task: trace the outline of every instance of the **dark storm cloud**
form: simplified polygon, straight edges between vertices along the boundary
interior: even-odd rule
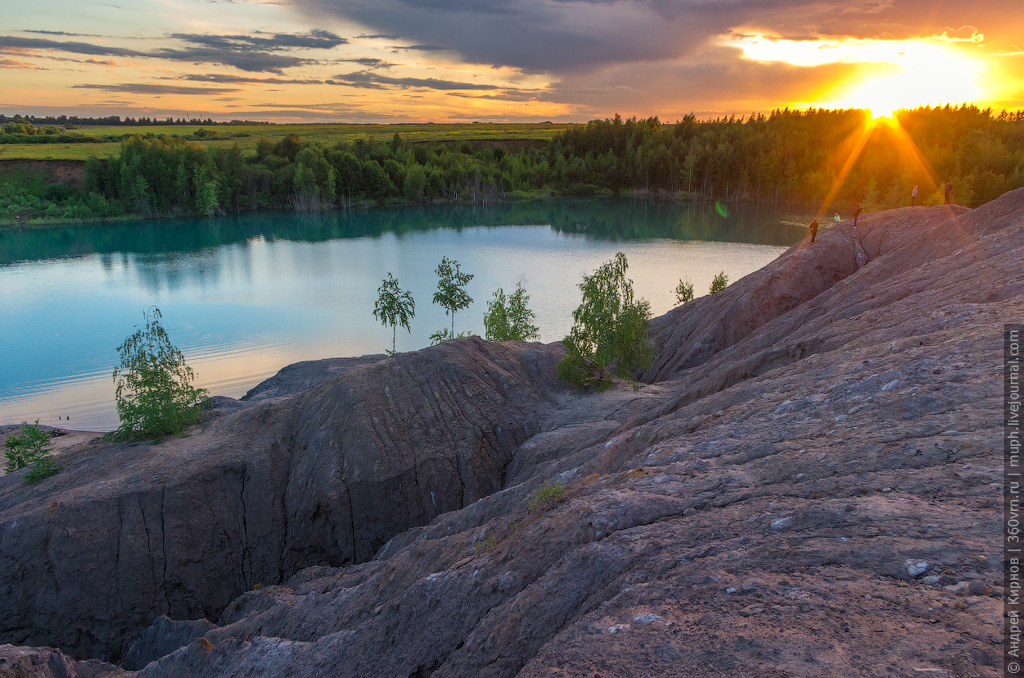
[[[451,48],[469,62],[515,67],[528,72],[562,72],[587,71],[604,64],[631,61],[649,61],[677,57],[707,37],[733,27],[762,7],[777,11],[785,6],[802,4],[803,0],[742,0],[711,2],[704,0],[507,0],[503,2],[483,2],[479,0],[295,0],[296,5],[313,13],[325,13],[355,20],[389,34],[400,34],[418,46]]]
[[[804,0],[504,0],[500,3],[481,0],[292,0],[294,5],[315,16],[324,14],[354,20],[379,30],[381,35],[402,35],[407,41],[452,49],[469,62],[514,67],[526,72],[569,73],[589,72],[610,64],[663,61],[688,56],[714,38],[744,25],[797,38],[811,39],[823,36],[894,38],[941,34],[947,26],[973,25],[987,35],[994,29],[979,22],[984,20],[1021,30],[1022,10],[1008,11],[1006,0],[980,0],[969,3],[952,3],[930,0],[854,0],[808,3]]]
[[[372,89],[419,88],[426,88],[436,90],[496,90],[500,88],[493,85],[457,82],[433,78],[395,78],[381,75],[367,71],[336,75],[333,80],[327,80],[327,84],[342,85],[359,88]]]
[[[72,85],[73,88],[90,89],[121,93],[158,95],[171,94],[198,95],[211,95],[222,94],[241,91],[236,88],[220,88],[214,87],[210,88],[140,83],[135,84],[130,83],[126,84],[88,84]]]
[[[313,30],[307,33],[297,34],[280,33],[276,34],[258,33],[251,35],[174,34],[169,36],[187,44],[179,48],[161,48],[150,52],[75,41],[59,41],[42,38],[11,36],[0,36],[0,52],[34,50],[56,51],[95,56],[113,56],[137,58],[152,58],[227,65],[249,72],[263,72],[280,73],[287,68],[313,63],[314,60],[281,53],[285,49],[328,49],[347,43],[346,39],[327,31]]]

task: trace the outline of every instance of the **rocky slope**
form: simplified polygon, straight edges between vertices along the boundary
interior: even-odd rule
[[[655,321],[656,358],[639,393],[622,387],[599,395],[568,391],[552,380],[559,347],[463,341],[361,365],[340,362],[340,374],[295,394],[284,377],[255,404],[229,403],[193,437],[158,446],[91,443],[63,453],[67,472],[29,489],[13,476],[0,479],[0,639],[123,661],[108,675],[169,676],[538,676],[735,675],[996,676],[1001,640],[999,523],[1001,516],[1001,327],[1021,320],[1024,193],[1021,189],[973,211],[942,207],[893,210],[825,231],[719,294],[690,302]],[[0,648],[0,668],[18,665],[28,675],[85,675],[98,668],[47,650]],[[563,483],[567,495],[530,511],[530,493],[547,480]]]
[[[37,486],[24,486],[18,473],[0,479],[0,638],[9,642],[56,645],[76,655],[119,658],[130,640],[161,613],[176,618],[217,617],[232,599],[256,585],[279,582],[312,563],[337,565],[370,558],[391,536],[501,489],[502,473],[518,446],[539,430],[560,388],[553,373],[558,351],[545,346],[512,347],[475,340],[371,363],[289,398],[267,398],[245,408],[220,398],[222,409],[237,411],[214,419],[192,435],[158,444],[109,444],[98,438],[60,454],[64,472]]]

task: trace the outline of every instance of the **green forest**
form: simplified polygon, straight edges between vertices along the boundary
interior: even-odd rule
[[[657,119],[604,119],[566,130],[549,141],[411,143],[397,132],[389,139],[366,138],[344,143],[307,142],[295,133],[276,140],[260,138],[253,154],[234,147],[208,147],[198,141],[211,132],[199,130],[188,138],[160,135],[126,136],[116,158],[87,160],[80,188],[47,181],[26,169],[6,171],[0,179],[0,216],[8,223],[14,220],[81,221],[127,217],[213,216],[247,211],[320,211],[356,205],[441,202],[483,204],[541,195],[632,195],[665,199],[811,206],[846,212],[859,203],[868,211],[908,205],[912,188],[918,185],[923,205],[943,202],[942,185],[951,182],[954,203],[974,207],[1024,184],[1024,112],[998,114],[969,105],[901,111],[893,122],[872,123],[866,111],[813,109],[701,121],[690,115],[672,125]],[[61,129],[39,131],[21,123],[4,133],[20,136],[60,137]]]

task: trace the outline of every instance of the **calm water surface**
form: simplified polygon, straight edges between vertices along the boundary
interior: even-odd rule
[[[456,330],[482,332],[486,302],[499,286],[508,291],[523,277],[544,342],[561,339],[571,326],[571,312],[578,304],[580,278],[620,251],[627,254],[636,293],[650,301],[656,316],[674,307],[674,288],[680,278],[688,278],[704,294],[717,271],[724,270],[733,282],[768,263],[806,233],[807,216],[759,212],[750,207],[732,206],[724,217],[713,208],[610,199],[527,202],[492,208],[394,208],[311,216],[290,214],[250,215],[212,220],[161,221],[24,231],[0,230],[0,423],[30,421],[104,431],[117,427],[111,373],[119,358],[116,349],[152,304],[161,309],[168,332],[210,393],[237,397],[287,364],[301,360],[382,352],[391,345],[391,333],[371,316],[378,286],[389,271],[417,300],[411,334],[399,330],[399,351],[427,346],[429,335],[449,323],[442,309],[430,303],[437,284],[434,270],[444,255],[459,261],[463,270],[475,275],[468,289],[475,303],[455,316]]]

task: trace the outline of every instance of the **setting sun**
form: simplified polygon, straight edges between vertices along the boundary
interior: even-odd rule
[[[741,49],[745,58],[765,62],[780,62],[808,68],[837,64],[850,66],[850,74],[842,81],[826,87],[820,101],[805,102],[816,106],[870,109],[874,118],[890,117],[895,110],[920,106],[991,99],[994,93],[984,91],[980,84],[986,69],[985,63],[953,46],[959,42],[974,46],[981,36],[954,41],[945,36],[904,40],[857,39],[807,40],[789,40],[764,36],[745,36],[728,43]]]
[[[900,51],[890,57],[884,68],[865,75],[862,81],[852,86],[846,95],[834,102],[838,106],[853,106],[871,109],[873,117],[890,117],[895,110],[926,105],[936,105],[964,101],[974,101],[986,97],[979,84],[979,77],[984,68],[980,63],[942,46],[917,41],[909,45],[900,45]]]

